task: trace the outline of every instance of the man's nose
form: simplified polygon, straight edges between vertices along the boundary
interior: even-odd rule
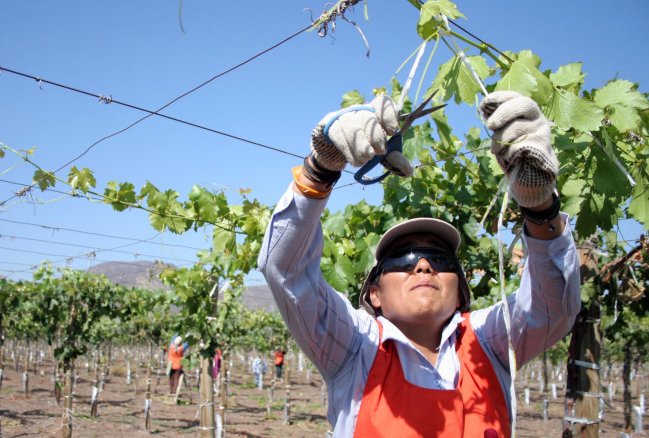
[[[415,267],[414,272],[415,274],[422,273],[429,273],[435,275],[439,274],[438,273],[431,265],[425,257],[421,257],[418,261]]]

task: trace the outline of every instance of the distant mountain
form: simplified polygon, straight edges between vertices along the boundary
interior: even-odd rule
[[[278,310],[270,289],[266,284],[263,285],[249,286],[243,291],[242,296],[243,302],[246,307],[251,310],[264,310],[270,312],[277,312]]]
[[[88,269],[89,272],[105,275],[112,283],[127,287],[132,287],[152,289],[169,289],[159,278],[160,272],[167,267],[173,267],[173,265],[166,265],[159,262],[140,261],[136,262],[106,262],[95,265]],[[264,310],[270,312],[276,312],[277,308],[268,285],[256,285],[247,287],[242,294],[243,303],[249,310]]]
[[[133,262],[119,262],[107,262],[98,264],[89,268],[88,271],[92,273],[105,275],[111,282],[122,286],[152,289],[169,289],[162,282],[159,277],[160,272],[167,267],[173,267],[172,265],[168,265],[158,262],[143,261]]]

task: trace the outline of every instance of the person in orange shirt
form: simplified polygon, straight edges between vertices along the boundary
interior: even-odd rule
[[[185,353],[188,347],[188,343],[183,341],[181,336],[175,336],[170,344],[168,351],[168,361],[170,364],[170,372],[169,376],[170,386],[170,394],[174,394],[176,392],[180,377],[183,373],[182,360]]]
[[[277,350],[276,350],[274,354],[275,358],[275,363],[276,377],[281,380],[283,373],[283,368],[285,351],[279,349]]]

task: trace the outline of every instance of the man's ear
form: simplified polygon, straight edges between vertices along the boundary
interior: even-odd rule
[[[370,286],[369,293],[370,301],[372,305],[375,309],[381,307],[381,303],[380,298],[378,295],[379,289],[378,285],[374,284],[373,284],[371,285]]]

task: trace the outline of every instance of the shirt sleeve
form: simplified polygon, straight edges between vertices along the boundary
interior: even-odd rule
[[[320,218],[326,204],[326,200],[308,198],[294,192],[290,185],[276,207],[266,232],[258,260],[259,269],[263,273],[272,292],[278,308],[291,334],[302,350],[319,369],[325,379],[332,379],[359,347],[359,323],[369,327],[369,322],[364,320],[344,295],[336,291],[324,280],[320,268],[320,262],[323,246],[323,236]]]
[[[569,332],[581,307],[579,263],[576,249],[567,215],[562,214],[566,224],[563,234],[552,240],[539,240],[523,234],[523,238],[528,254],[519,289],[507,298],[511,317],[512,342],[516,353],[517,368],[521,367],[539,354],[551,347]],[[499,302],[492,307],[471,312],[471,323],[483,346],[507,369],[508,365],[508,341],[505,324],[503,303]]]

